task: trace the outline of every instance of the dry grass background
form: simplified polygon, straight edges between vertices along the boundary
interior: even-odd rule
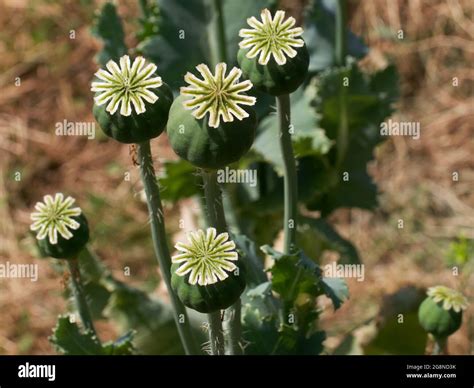
[[[25,280],[0,280],[0,354],[53,353],[47,339],[58,313],[64,312],[65,303],[61,295],[63,288],[60,271],[48,261],[34,258],[31,238],[28,234],[29,214],[34,203],[46,193],[64,191],[76,197],[90,219],[94,233],[93,246],[119,277],[125,264],[132,268],[131,280],[152,291],[157,282],[147,234],[147,215],[138,194],[140,189],[137,171],[132,166],[127,147],[100,138],[90,142],[84,138],[51,136],[57,121],[92,121],[89,83],[96,66],[92,60],[98,46],[88,32],[98,1],[0,0],[0,231],[0,259],[6,262],[39,263],[40,279],[36,284]],[[474,94],[474,20],[474,3],[469,0],[372,0],[351,3],[350,22],[353,30],[364,37],[372,51],[363,62],[367,69],[382,68],[391,60],[397,64],[401,78],[402,96],[395,119],[421,122],[421,137],[419,141],[401,137],[392,138],[377,150],[376,161],[369,167],[380,188],[381,207],[374,213],[353,209],[339,211],[331,218],[337,228],[357,246],[366,264],[366,282],[350,282],[351,301],[335,314],[323,314],[322,324],[336,337],[329,345],[337,343],[338,334],[359,325],[376,312],[383,297],[406,285],[427,286],[440,283],[456,286],[456,282],[444,260],[450,242],[461,234],[474,239]],[[453,337],[450,347],[451,353],[466,354],[471,352],[473,328],[466,324]],[[138,11],[128,2],[119,2],[120,14],[125,15],[127,38],[133,44],[134,15]],[[158,169],[161,158],[173,156],[165,140],[159,138],[153,145]],[[181,209],[177,207],[167,209],[171,229]],[[102,324],[100,330],[104,337],[113,336],[113,327]],[[393,36],[400,28],[404,33],[404,40],[398,40]],[[298,1],[285,2],[293,10],[298,9]],[[397,229],[397,219],[404,219],[405,229]],[[131,182],[123,181],[124,172],[131,172]],[[452,172],[459,172],[460,180],[453,183]],[[453,87],[452,77],[458,77],[459,87]],[[21,181],[14,180],[15,172],[21,172]],[[69,39],[70,30],[75,30],[76,39]],[[21,86],[15,86],[15,77],[21,77]]]

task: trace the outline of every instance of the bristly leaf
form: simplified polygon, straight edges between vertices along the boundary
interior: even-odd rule
[[[304,293],[315,297],[321,294],[319,283],[321,271],[317,265],[303,254],[301,251],[292,255],[288,255],[277,251],[267,245],[261,247],[263,252],[271,256],[274,261],[273,265],[270,269],[272,276],[272,288],[285,302],[294,303],[299,295]]]
[[[310,210],[321,210],[323,216],[327,216],[335,209],[341,207],[357,207],[367,209],[373,209],[377,204],[377,188],[367,172],[367,163],[373,159],[374,148],[385,139],[380,132],[380,124],[393,110],[393,104],[398,96],[397,83],[398,79],[395,67],[391,66],[373,75],[363,74],[353,60],[349,60],[347,65],[343,67],[329,70],[321,73],[317,80],[318,95],[314,102],[317,110],[321,117],[320,124],[330,139],[336,140],[341,118],[340,109],[340,96],[344,93],[347,106],[347,120],[349,136],[348,149],[331,187],[327,188],[325,192],[316,196],[311,200],[307,200],[307,205]],[[330,153],[329,157],[334,158],[334,153]]]
[[[90,332],[85,332],[81,331],[77,323],[72,323],[68,316],[60,316],[56,326],[53,330],[53,334],[50,338],[50,340],[59,352],[65,355],[130,355],[134,354],[134,348],[132,344],[134,334],[133,330],[129,332],[115,341],[108,342],[102,345],[99,341],[97,337]]]
[[[108,305],[104,312],[106,318],[113,319],[122,333],[132,330],[136,331],[133,343],[139,354],[183,354],[183,349],[181,345],[174,321],[171,307],[159,300],[150,298],[145,292],[118,282],[114,282],[111,286],[113,289]]]
[[[127,53],[127,48],[124,39],[124,32],[121,19],[117,12],[115,5],[110,2],[106,2],[96,17],[91,31],[93,35],[103,41],[103,48],[97,55],[96,60],[104,67],[109,60],[118,61],[119,58]]]
[[[82,333],[77,324],[70,322],[69,316],[60,316],[56,326],[53,330],[53,335],[49,338],[58,351],[66,355],[103,355],[103,349],[96,336],[89,332]]]
[[[308,296],[314,298],[325,293],[332,301],[335,309],[338,309],[341,305],[349,296],[349,291],[345,280],[340,278],[329,278],[323,277],[321,268],[302,251],[289,255],[279,252],[268,246],[261,246],[262,251],[271,256],[274,260],[274,264],[269,270],[272,274],[272,288],[285,302],[290,303],[296,306],[300,304],[298,300],[298,296]],[[306,305],[312,305],[309,301]]]
[[[131,355],[135,353],[135,350],[133,344],[133,340],[135,333],[134,331],[130,331],[125,334],[116,340],[108,342],[103,345],[103,351],[105,355]]]

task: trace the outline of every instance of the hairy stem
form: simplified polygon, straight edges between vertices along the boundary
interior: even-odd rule
[[[209,224],[216,228],[217,233],[227,232],[227,226],[223,206],[221,189],[217,181],[217,174],[213,171],[202,171],[203,178],[205,197],[206,208]]]
[[[68,260],[67,261],[68,265],[71,275],[71,286],[75,299],[77,309],[84,328],[87,331],[91,331],[97,338],[97,335],[90,312],[85,293],[82,283],[79,265],[77,258],[73,258]]]
[[[230,355],[238,355],[242,354],[241,339],[242,334],[241,321],[241,302],[239,297],[239,300],[226,310],[225,314],[226,318],[228,338],[228,348],[226,353]]]
[[[290,100],[289,95],[282,95],[277,97],[277,109],[279,118],[280,136],[280,145],[284,166],[284,254],[292,254],[296,250],[297,206],[297,180],[296,165],[293,150],[290,129],[291,116],[290,109]]]
[[[209,333],[211,350],[211,355],[225,355],[225,348],[223,332],[222,324],[221,320],[220,311],[208,314],[209,329]]]
[[[206,204],[207,217],[211,226],[216,227],[217,233],[227,232],[227,225],[224,212],[222,194],[221,189],[217,181],[217,175],[215,171],[206,171],[202,171],[203,178]],[[230,318],[228,324],[228,338],[229,348],[227,352],[229,354],[240,354],[241,352],[240,342],[241,332],[241,303],[240,298],[227,310],[226,316],[227,314]],[[212,322],[210,318],[208,322]]]
[[[215,173],[205,173],[204,171],[203,175],[208,216],[208,220],[212,226],[214,226],[218,232],[222,232],[227,231],[227,226],[223,206],[221,190],[216,179]],[[227,62],[227,47],[224,17],[223,13],[222,0],[212,0],[212,8],[214,15],[214,31],[217,41],[212,53],[214,65],[220,62]],[[234,305],[228,309],[228,315],[230,315],[228,337],[229,349],[227,353],[232,354],[239,354],[241,331],[241,302],[239,298]],[[209,322],[212,322],[210,317]]]
[[[162,206],[160,197],[160,193],[153,165],[150,146],[150,141],[139,143],[138,152],[141,176],[145,190],[149,213],[152,238],[156,257],[161,270],[161,273],[168,290],[170,300],[175,312],[174,317],[177,328],[186,354],[197,354],[196,348],[189,321],[185,307],[171,288],[171,259],[166,236],[165,226]]]

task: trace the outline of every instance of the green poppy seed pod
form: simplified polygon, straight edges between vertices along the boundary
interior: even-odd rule
[[[145,65],[145,59],[137,56],[132,65],[128,56],[123,56],[120,60],[120,66],[111,60],[107,65],[107,70],[101,69],[95,74],[98,80],[92,83],[92,91],[96,92],[93,113],[99,125],[106,135],[122,143],[138,143],[149,140],[158,136],[165,130],[170,108],[173,101],[173,95],[167,84],[163,83],[161,79],[156,73],[156,66],[152,64]]]
[[[467,301],[463,295],[456,291],[443,286],[437,286],[429,289],[428,296],[421,304],[418,311],[419,322],[424,329],[438,339],[444,339],[452,334],[460,328],[462,321],[462,310],[467,307]]]
[[[212,169],[218,169],[237,161],[250,149],[255,138],[257,121],[255,112],[250,106],[255,104],[255,98],[240,93],[253,87],[250,81],[238,82],[242,70],[235,68],[226,76],[226,63],[221,63],[216,66],[215,74],[212,74],[207,66],[202,64],[196,67],[204,79],[200,79],[191,73],[186,74],[185,79],[189,86],[181,88],[181,94],[172,104],[167,128],[167,132],[171,146],[177,155],[199,168]],[[193,99],[187,99],[190,95]]]
[[[178,297],[184,305],[202,313],[209,313],[228,308],[238,300],[246,286],[244,268],[235,249],[235,243],[230,241],[227,233],[217,234],[215,228],[208,228],[207,231],[200,230],[189,235],[187,244],[181,243],[176,244],[179,254],[173,256],[171,271],[172,275],[171,284]],[[206,251],[193,249],[206,246]]]
[[[247,20],[252,29],[241,29],[239,35],[244,39],[239,43],[240,48],[237,58],[239,64],[244,74],[253,84],[256,88],[271,95],[276,96],[292,93],[304,82],[308,71],[309,63],[309,54],[302,37],[303,29],[295,26],[295,19],[291,17],[285,19],[285,11],[277,11],[273,19],[269,10],[265,9],[261,14],[261,22],[254,17]]]
[[[72,197],[64,198],[63,193],[57,193],[54,198],[50,195],[46,195],[42,202],[38,202],[35,206],[36,211],[31,214],[32,223],[30,229],[36,232],[36,237],[38,241],[38,247],[43,255],[59,259],[70,259],[75,257],[85,246],[89,239],[89,230],[87,220],[79,207],[72,207],[75,201]]]

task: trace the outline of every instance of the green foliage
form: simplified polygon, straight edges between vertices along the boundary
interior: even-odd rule
[[[347,286],[344,279],[322,277],[322,272],[319,266],[301,251],[293,255],[289,255],[281,253],[268,246],[264,246],[260,248],[267,254],[271,256],[274,261],[273,265],[270,269],[272,276],[272,290],[279,294],[283,301],[297,307],[302,301],[309,305],[311,304],[311,299],[323,294],[327,295],[332,301],[335,309],[338,309],[343,302],[347,299],[349,295]],[[308,301],[303,300],[309,296],[310,297]],[[304,297],[299,299],[302,295]]]
[[[247,286],[251,287],[263,284],[267,284],[267,278],[264,272],[263,259],[258,255],[255,243],[246,236],[241,234],[232,233],[231,238],[236,244],[239,257],[244,263],[246,270],[246,276]]]
[[[460,236],[457,240],[451,243],[449,249],[448,254],[446,260],[449,265],[456,265],[461,267],[465,266],[474,255],[474,245],[473,241],[469,239],[464,236]]]
[[[339,308],[345,300],[349,298],[349,290],[347,284],[344,279],[340,278],[321,278],[321,284],[325,294],[330,298],[336,311]]]
[[[175,325],[171,307],[160,300],[152,298],[138,288],[129,286],[115,279],[110,272],[90,250],[84,250],[79,257],[82,276],[85,283],[84,287],[92,314],[95,319],[104,318],[112,320],[117,326],[119,332],[125,335],[134,330],[133,344],[138,354],[184,354]],[[199,333],[196,329],[196,334],[199,338]]]
[[[361,262],[357,250],[351,242],[345,239],[324,219],[318,218],[301,217],[298,223],[298,243],[301,249],[306,252],[311,257],[320,257],[323,252],[327,250],[339,253],[339,258],[338,262],[341,264],[357,264]]]
[[[427,335],[419,324],[416,312],[404,313],[403,323],[399,323],[396,316],[392,317],[380,327],[376,336],[370,344],[364,348],[364,353],[368,355],[420,355],[424,354],[427,340]]]
[[[279,321],[278,316],[279,302],[271,295],[271,282],[263,283],[247,292],[243,299],[242,315],[243,335],[245,347],[245,354],[256,355],[315,355],[320,354],[323,349],[322,343],[325,339],[325,333],[320,331],[314,331],[312,327],[307,328],[300,324],[297,325],[283,324]]]
[[[156,1],[140,0],[141,15],[138,20],[139,24],[139,29],[136,34],[137,40],[140,42],[155,35],[159,34],[159,26],[160,10]]]
[[[306,13],[304,28],[305,32],[303,36],[307,44],[311,59],[309,72],[317,72],[335,66],[335,15],[336,0],[325,0],[323,1],[311,1]],[[368,50],[360,38],[355,35],[349,30],[347,30],[347,37],[346,41],[348,54],[356,58],[361,58],[367,54]]]
[[[105,355],[129,355],[134,354],[133,338],[135,334],[134,331],[129,331],[113,342],[111,340],[103,345],[103,351]]]
[[[115,342],[108,342],[102,345],[94,334],[90,332],[82,332],[77,324],[70,321],[69,317],[65,316],[60,316],[56,326],[53,330],[53,334],[49,339],[60,353],[67,355],[129,355],[134,353],[134,349],[132,344],[133,332],[130,332],[120,338]]]
[[[300,89],[291,96],[292,122],[294,132],[292,136],[294,150],[296,157],[301,157],[311,155],[326,155],[333,144],[326,136],[324,132],[319,126],[319,118],[317,112],[311,107],[312,101],[315,97],[316,90],[314,86],[310,85],[305,89]],[[283,160],[281,154],[279,142],[277,141],[279,134],[279,125],[277,115],[269,115],[263,119],[260,123],[258,131],[259,135],[255,141],[253,148],[261,159],[271,164],[280,175],[283,170]]]
[[[243,142],[242,131],[236,131],[227,147],[225,163],[208,163],[215,145],[200,148],[198,167],[215,168],[234,161],[235,167],[254,168],[258,170],[257,187],[235,183],[225,187],[227,215],[236,231],[232,236],[246,270],[247,288],[241,296],[242,308],[243,344],[246,354],[321,354],[326,334],[318,330],[317,297],[324,295],[331,299],[335,310],[350,296],[344,279],[323,277],[318,262],[325,251],[338,252],[340,264],[360,264],[358,252],[353,245],[338,234],[325,218],[339,207],[355,207],[371,209],[377,204],[377,188],[367,172],[367,163],[372,160],[375,147],[384,140],[380,133],[380,124],[392,111],[397,95],[397,76],[394,66],[373,74],[362,73],[354,59],[349,58],[345,66],[335,67],[335,35],[334,8],[336,0],[310,1],[304,19],[305,37],[310,58],[309,76],[291,97],[293,149],[297,158],[299,206],[320,212],[321,218],[301,217],[298,221],[298,252],[289,256],[265,245],[260,249],[271,258],[270,277],[265,273],[262,254],[255,247],[273,242],[281,229],[283,189],[281,174],[283,165],[278,137],[278,120],[269,107],[275,101],[257,93],[256,111],[259,121],[254,148],[245,158],[238,160],[248,147],[234,158],[235,145]],[[92,334],[82,332],[77,325],[61,317],[51,340],[63,354],[130,354],[134,349],[141,354],[183,354],[170,305],[151,297],[141,290],[118,281],[91,254],[86,257],[80,265],[85,274],[85,292],[91,300],[90,307],[95,318],[107,318],[115,322],[123,336],[113,343],[101,344]],[[183,84],[183,76],[197,65],[215,61],[216,35],[212,2],[207,0],[141,0],[140,28],[136,35],[139,43],[135,53],[144,55],[158,66],[158,72],[175,92]],[[222,0],[226,38],[227,64],[236,64],[240,28],[246,27],[246,17],[258,16],[260,9],[276,7],[276,0],[235,1]],[[165,161],[160,179],[163,199],[172,203],[201,193],[200,180],[195,174],[195,167],[186,161]],[[96,19],[92,33],[105,43],[97,59],[102,65],[127,53],[122,23],[113,4],[106,2]],[[390,321],[383,327],[370,347],[382,353],[417,352],[422,342],[410,315],[406,322],[414,334],[403,341],[392,342],[406,332]],[[196,152],[196,130],[189,134],[186,145],[172,137],[177,125],[171,122],[168,128],[173,148],[187,148],[180,155],[191,160],[188,154]],[[347,54],[358,59],[365,55],[367,48],[354,34],[347,30]],[[464,242],[452,249],[455,263],[467,262],[467,249]],[[196,329],[195,337],[202,339],[202,333]],[[406,344],[410,338],[412,349]]]
[[[169,85],[176,90],[183,84],[183,78],[187,71],[202,63],[208,63],[211,56],[211,48],[217,44],[216,35],[211,25],[214,21],[210,6],[210,2],[206,0],[156,0],[159,10],[159,15],[157,24],[158,30],[156,34],[146,37],[136,49],[158,65],[160,73]],[[239,41],[238,30],[246,25],[246,18],[258,14],[262,8],[270,7],[275,2],[271,0],[259,0],[240,2],[233,0],[224,0],[222,8],[224,16],[228,58],[228,64],[232,65],[235,61]],[[187,60],[182,60],[184,52]]]
[[[103,48],[97,55],[96,60],[103,66],[110,60],[116,61],[123,55],[127,53],[127,48],[124,41],[124,32],[121,19],[117,13],[115,5],[110,2],[106,2],[96,17],[91,31],[94,36],[103,41]]]
[[[91,332],[81,333],[81,332],[77,324],[71,322],[68,316],[60,316],[56,326],[53,330],[53,334],[50,338],[50,340],[61,353],[68,355],[97,355],[102,354],[102,348],[97,338]]]
[[[168,160],[163,163],[161,171],[159,175],[159,185],[161,189],[161,196],[162,200],[174,203],[181,199],[191,197],[199,193],[200,177],[197,173],[195,167],[185,160],[180,160],[174,161]]]
[[[320,116],[320,124],[330,139],[334,141],[338,140],[338,132],[342,122],[347,123],[348,137],[348,148],[343,156],[341,166],[337,166],[335,162],[337,147],[329,155],[330,168],[334,169],[337,179],[330,180],[331,186],[327,187],[312,198],[306,201],[309,209],[322,211],[324,217],[337,208],[342,207],[355,207],[371,209],[377,205],[377,189],[367,171],[367,163],[373,159],[374,148],[384,139],[380,133],[380,123],[393,111],[393,104],[397,97],[397,73],[393,66],[372,75],[363,74],[354,61],[349,60],[347,66],[326,70],[315,80],[318,93],[314,101],[316,109]],[[345,108],[340,108],[343,103]]]
[[[376,330],[375,335],[369,343],[364,345],[363,353],[371,355],[374,354],[396,354],[409,355],[424,354],[425,348],[427,341],[427,334],[420,325],[418,321],[417,312],[419,306],[425,296],[424,291],[412,286],[400,288],[397,292],[384,298],[380,311],[376,319],[372,324],[374,329]]]
[[[169,354],[183,354],[184,352],[176,328],[171,307],[158,299],[152,298],[142,291],[136,288],[128,286],[122,283],[115,283],[110,285],[114,291],[104,312],[106,316],[117,324],[120,332],[126,332],[132,330],[136,331],[133,342],[138,354],[146,354],[153,355],[160,354],[164,355]],[[195,333],[197,338],[200,338],[197,329]]]

